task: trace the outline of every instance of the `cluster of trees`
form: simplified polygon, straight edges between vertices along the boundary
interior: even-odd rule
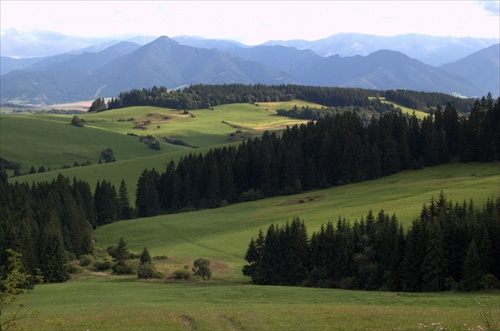
[[[138,89],[120,93],[118,97],[113,98],[106,103],[104,99],[99,98],[94,101],[88,111],[97,111],[134,106],[157,106],[182,110],[201,109],[208,109],[214,106],[235,103],[289,101],[295,99],[313,102],[329,107],[337,107],[354,106],[363,107],[376,106],[378,102],[373,98],[384,97],[388,100],[400,103],[407,107],[424,110],[428,109],[438,104],[446,104],[451,101],[461,112],[470,109],[474,99],[464,99],[440,93],[431,93],[402,90],[396,90],[382,91],[354,88],[322,87],[294,85],[251,85],[235,84],[213,85],[196,84],[181,90],[169,90],[165,87],[158,87]]]
[[[233,84],[217,85],[209,85],[197,84],[181,90],[169,90],[165,87],[156,87],[141,90],[135,89],[128,92],[121,92],[117,98],[112,98],[107,104],[107,109],[146,105],[186,110],[197,109],[208,109],[214,106],[226,104],[240,103],[287,101],[298,99],[317,103],[327,106],[360,106],[365,107],[371,104],[371,98],[376,96],[380,91],[350,88],[318,87],[294,85],[281,85],[271,86],[258,84],[254,85]]]
[[[309,238],[304,222],[296,218],[282,227],[270,225],[265,235],[261,230],[256,238],[251,239],[245,257],[248,264],[243,267],[243,274],[252,278],[253,283],[265,285],[298,285],[320,287],[331,287],[370,290],[407,291],[441,291],[451,289],[475,290],[498,286],[500,275],[500,242],[494,238],[500,238],[500,199],[490,200],[481,208],[477,208],[473,201],[453,204],[442,193],[436,201],[433,197],[428,205],[423,207],[420,216],[416,218],[406,233],[395,215],[390,216],[382,210],[376,216],[370,211],[365,218],[352,224],[344,219],[339,219],[336,225],[330,222],[323,226]]]
[[[177,164],[170,162],[163,174],[155,170],[144,170],[137,184],[136,197],[136,209],[138,217],[146,217],[169,212],[217,207],[241,201],[246,201],[266,197],[299,193],[303,191],[362,181],[390,175],[406,169],[416,169],[426,166],[433,166],[457,159],[463,162],[489,162],[500,159],[500,99],[495,102],[490,98],[483,102],[477,101],[468,117],[460,117],[455,107],[449,103],[444,110],[439,106],[433,116],[429,116],[420,122],[415,116],[409,117],[396,113],[386,113],[364,125],[360,117],[355,112],[347,112],[298,126],[286,129],[281,136],[271,133],[244,142],[237,146],[230,146],[214,149],[203,155],[191,155],[181,158]]]
[[[130,206],[125,183],[123,180],[118,193],[113,185],[107,181],[98,182],[93,195],[88,182],[76,179],[72,181],[60,175],[51,182],[43,182],[31,184],[9,183],[5,181],[0,181],[0,195],[2,199],[0,206],[0,265],[7,265],[7,249],[12,249],[22,255],[21,261],[29,274],[42,276],[45,282],[59,282],[67,280],[69,276],[67,262],[73,259],[93,252],[92,228],[119,220],[133,217],[133,210]]]
[[[453,97],[447,94],[433,92],[422,92],[407,90],[388,90],[383,94],[386,100],[401,104],[403,106],[414,109],[425,111],[432,109],[437,105],[443,105],[452,102],[455,107],[461,112],[468,112],[474,102],[474,99],[468,98]]]
[[[373,104],[366,107],[366,108],[358,106],[340,107],[327,107],[319,108],[304,106],[300,108],[295,106],[291,109],[277,109],[276,111],[278,116],[293,117],[291,118],[303,119],[316,120],[328,117],[332,117],[349,111],[355,112],[363,119],[363,123],[368,124],[369,120],[372,116],[377,116],[382,113],[399,111],[393,104],[383,103],[379,99],[375,99],[372,103]]]

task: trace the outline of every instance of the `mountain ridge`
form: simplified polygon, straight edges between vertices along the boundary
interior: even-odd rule
[[[179,43],[176,39],[162,36],[142,46],[136,43],[128,42],[117,43],[96,53],[63,54],[43,59],[25,68],[2,75],[2,102],[20,99],[34,103],[59,103],[93,99],[97,97],[111,97],[129,89],[157,86],[172,88],[200,83],[207,84],[294,84],[324,86],[355,87],[384,90],[391,89],[407,89],[431,92],[452,93],[476,97],[490,92],[485,85],[474,82],[449,70],[424,63],[398,51],[388,50],[378,50],[365,56],[358,55],[347,57],[337,55],[322,57],[309,49],[303,50],[279,45],[246,47],[222,41],[224,49],[191,46]],[[210,41],[204,40],[203,45],[210,46]]]

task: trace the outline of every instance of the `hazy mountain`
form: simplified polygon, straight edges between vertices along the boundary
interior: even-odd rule
[[[478,87],[465,79],[411,58],[399,52],[386,50],[380,50],[367,56],[341,57],[337,55],[325,58],[320,62],[297,73],[296,77],[305,84],[316,85],[354,87],[385,90],[392,89],[407,89],[421,91],[430,91],[446,93],[458,93],[468,96],[472,96],[483,93]]]
[[[498,39],[492,38],[448,37],[441,37],[413,34],[409,34],[387,37],[353,33],[339,33],[326,38],[314,41],[297,40],[281,41],[268,41],[262,45],[279,45],[297,48],[298,49],[309,49],[322,56],[338,55],[343,56],[367,55],[381,49],[398,51],[418,60],[425,63],[437,66],[457,60],[494,44],[498,43]]]
[[[486,92],[463,77],[458,76],[411,58],[400,52],[384,50],[374,52],[366,56],[337,56],[322,57],[309,50],[300,50],[291,47],[277,46],[257,46],[250,48],[234,48],[228,51],[248,60],[262,63],[283,70],[303,84],[312,85],[358,87],[376,89],[395,89],[399,88],[423,91],[433,91],[447,93],[458,93],[470,96]]]
[[[442,69],[446,71],[460,76],[465,77],[486,92],[491,92],[493,95],[500,96],[500,44],[496,44],[477,52],[457,61],[441,66]]]
[[[239,47],[248,48],[249,46],[243,44],[235,41],[222,39],[207,39],[199,37],[185,36],[177,36],[172,38],[174,40],[180,44],[183,45],[200,48],[217,49],[226,50],[231,49],[236,47],[239,48]]]
[[[92,52],[86,52],[78,55],[76,54],[63,54],[51,57],[36,63],[31,66],[26,68],[26,70],[36,71],[45,70],[94,70],[101,67],[117,58],[130,53],[141,47],[138,44],[130,42],[120,42],[96,53]]]
[[[116,49],[118,44],[94,55],[84,54],[79,56],[66,54],[46,60],[45,65],[39,63],[31,70],[15,71],[1,76],[2,101],[20,97],[33,103],[57,103],[80,100],[88,100],[100,96],[116,96],[119,92],[137,88],[151,87],[155,85],[173,88],[185,85],[199,83],[214,84],[233,83],[254,84],[258,83],[267,84],[299,83],[284,72],[255,62],[251,62],[219,50],[198,48],[181,45],[167,37],[162,37],[127,54],[120,56],[98,68],[92,68],[93,61],[86,62],[88,57],[95,59],[95,55],[101,55]],[[67,61],[61,61],[64,56]]]
[[[4,56],[0,57],[0,75],[2,75],[14,70],[21,70],[26,68],[34,64],[35,63],[45,59],[44,57],[24,58],[18,59],[19,58],[3,57]]]
[[[279,69],[284,71],[300,80],[300,77],[297,77],[297,73],[308,69],[307,68],[323,61],[325,58],[309,50],[300,50],[291,47],[277,46],[256,46],[247,48],[235,47],[229,49],[226,51],[249,61],[261,63],[265,65]]]
[[[379,50],[366,55],[322,57],[310,50],[299,50],[293,47],[270,46],[243,47],[228,41],[213,41],[187,37],[182,40],[187,43],[202,45],[206,47],[194,47],[181,44],[167,37],[161,37],[143,46],[130,42],[117,43],[97,53],[63,54],[39,60],[23,70],[16,70],[1,76],[1,89],[2,101],[20,99],[30,103],[57,103],[93,99],[100,96],[111,97],[134,88],[147,88],[155,85],[175,88],[196,83],[215,84],[241,83],[246,84],[292,84],[356,87],[385,90],[390,89],[406,89],[461,94],[467,96],[481,96],[490,91],[498,91],[498,47],[489,48],[442,68],[431,66],[397,51]],[[213,48],[218,45],[226,50]]]

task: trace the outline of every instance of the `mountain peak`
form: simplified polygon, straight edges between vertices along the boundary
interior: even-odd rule
[[[179,45],[176,41],[164,35],[165,36],[161,36],[151,42],[150,44],[165,45]]]

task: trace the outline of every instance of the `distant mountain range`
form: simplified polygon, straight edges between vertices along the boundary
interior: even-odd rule
[[[491,40],[463,38],[458,42],[428,36],[406,35],[411,40],[420,40],[416,48],[427,42],[427,49],[433,48],[435,56],[431,62],[438,63],[442,61],[438,55],[446,50],[455,50],[454,56],[448,55],[449,62],[439,67],[428,64],[407,53],[425,55],[423,50],[412,50],[404,37],[379,37],[353,34],[342,34],[314,42],[299,41],[269,42],[263,45],[251,47],[230,40],[213,40],[191,37],[161,37],[149,42],[151,38],[137,39],[133,41],[112,41],[87,47],[83,49],[53,56],[25,59],[1,58],[1,102],[20,101],[33,104],[51,104],[94,99],[98,97],[111,97],[129,89],[157,86],[177,88],[196,83],[215,84],[237,83],[248,84],[294,84],[367,88],[384,90],[391,89],[406,89],[460,94],[467,96],[482,96],[489,92],[496,96],[500,95],[499,82],[499,44],[491,45]],[[401,41],[393,47],[374,49],[378,39],[383,47],[388,38]],[[371,52],[362,55],[346,56],[345,52],[349,52],[348,39],[351,45],[357,45],[357,52]],[[457,52],[467,53],[462,57],[457,58]],[[393,50],[398,48],[406,52]]]

